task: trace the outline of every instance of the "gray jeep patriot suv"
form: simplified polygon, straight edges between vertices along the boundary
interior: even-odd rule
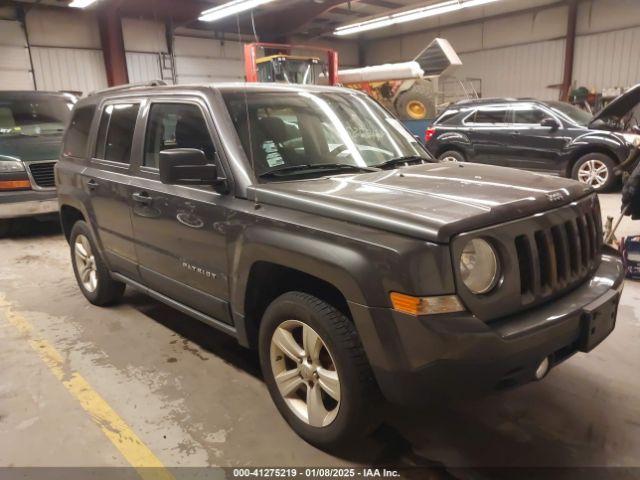
[[[265,381],[279,412],[300,436],[321,448],[333,448],[374,427],[382,399],[405,404],[453,394],[511,386],[544,377],[549,369],[578,351],[588,352],[613,331],[624,271],[617,253],[603,246],[599,202],[591,188],[574,181],[486,165],[437,163],[393,117],[364,94],[347,89],[311,86],[219,84],[203,86],[130,86],[99,92],[77,102],[56,171],[61,217],[79,287],[90,302],[102,306],[118,300],[127,284],[237,338],[242,345],[257,349]]]

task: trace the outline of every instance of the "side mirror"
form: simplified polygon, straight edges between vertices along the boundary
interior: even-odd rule
[[[218,177],[217,166],[214,164],[209,164],[202,150],[190,148],[175,148],[161,151],[159,155],[159,172],[161,182],[165,184],[198,185],[218,185],[224,183],[225,179]]]
[[[541,121],[540,125],[543,127],[548,127],[554,130],[561,128],[561,126],[557,120],[551,117],[546,117]]]

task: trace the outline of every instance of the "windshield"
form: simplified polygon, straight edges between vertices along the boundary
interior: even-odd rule
[[[0,99],[0,136],[9,136],[20,135],[35,136],[62,132],[70,116],[70,112],[74,105],[71,98],[52,96],[39,96],[35,96],[12,99]]]
[[[300,173],[294,166],[310,167],[320,165],[347,165],[356,168],[378,167],[393,159],[415,157],[419,160],[434,161],[412,134],[403,127],[400,122],[368,97],[357,93],[333,92],[253,92],[245,93],[235,92],[223,92],[224,98],[245,151],[258,176],[264,176],[267,172],[286,169],[292,175]]]
[[[581,126],[588,126],[593,117],[590,113],[579,109],[569,104],[562,102],[552,102],[545,102],[554,112]]]

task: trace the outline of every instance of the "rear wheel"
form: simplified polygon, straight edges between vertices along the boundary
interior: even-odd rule
[[[466,160],[465,156],[461,152],[454,150],[450,150],[444,152],[438,156],[438,161],[445,163],[454,163],[465,162]]]
[[[77,282],[84,296],[93,304],[100,306],[109,305],[120,299],[125,289],[125,285],[112,279],[109,271],[99,255],[91,236],[90,230],[84,221],[77,221],[71,231],[70,240],[72,263]]]
[[[364,434],[377,425],[377,407],[379,403],[379,393],[357,333],[351,321],[331,305],[311,295],[299,292],[289,292],[277,298],[267,309],[260,326],[259,354],[262,371],[273,401],[283,417],[296,433],[311,444],[324,449],[334,449]]]
[[[615,163],[609,156],[599,153],[591,153],[583,156],[576,162],[572,170],[572,178],[590,186],[596,190],[601,192],[605,192],[609,190],[616,184],[617,178],[615,174]]]

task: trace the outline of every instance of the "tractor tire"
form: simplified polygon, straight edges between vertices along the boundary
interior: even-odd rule
[[[425,80],[417,80],[410,89],[400,94],[396,100],[394,107],[399,118],[403,120],[421,120],[435,118],[436,114],[436,98],[432,83]]]

